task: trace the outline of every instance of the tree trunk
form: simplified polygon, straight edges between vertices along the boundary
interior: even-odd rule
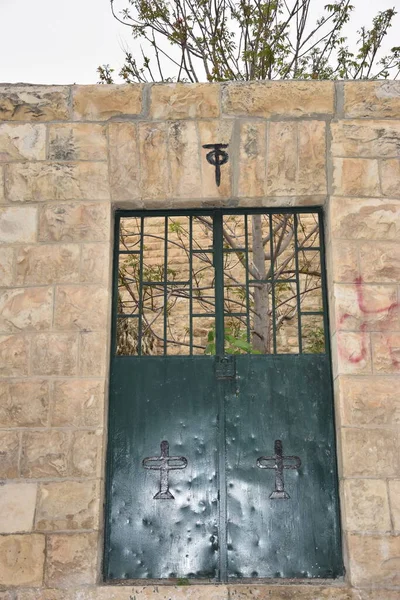
[[[254,284],[254,313],[253,320],[254,318],[252,337],[252,345],[254,349],[264,354],[270,352],[271,345],[270,336],[269,299],[268,290],[268,286],[265,282],[264,284]],[[252,215],[252,222],[253,248],[253,261],[254,267],[257,273],[257,279],[266,280],[266,271],[263,242],[262,221],[262,215]]]

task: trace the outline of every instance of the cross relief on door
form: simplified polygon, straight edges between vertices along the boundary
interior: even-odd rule
[[[328,336],[322,216],[318,210],[231,210],[205,211],[117,212],[115,228],[113,327],[111,362],[105,544],[105,579],[114,581],[186,579],[205,581],[226,581],[250,578],[324,578],[342,575],[331,376]]]

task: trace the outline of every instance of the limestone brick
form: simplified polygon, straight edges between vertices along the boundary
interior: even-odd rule
[[[56,161],[70,161],[87,160],[91,161],[102,160],[107,160],[107,147],[106,128],[103,124],[70,123],[66,124],[57,124],[49,126],[49,153],[47,158]]]
[[[106,289],[97,285],[70,285],[68,286],[59,286],[56,291],[54,321],[55,327],[60,330],[76,330],[87,331],[99,329],[103,329],[107,320],[108,304],[108,294]],[[1,295],[0,297],[0,308],[1,306]]]
[[[375,197],[381,195],[379,178],[378,161],[372,159],[350,158],[335,158],[333,161],[333,193],[340,196],[366,196]]]
[[[372,199],[362,198],[340,198],[334,197],[330,199],[330,210],[331,229],[333,238],[342,239],[347,239],[382,240],[386,241],[391,240],[398,240],[400,236],[400,212],[398,209],[398,203],[383,199],[376,198]]]
[[[351,331],[368,331],[395,330],[400,329],[400,309],[397,299],[397,286],[363,284],[359,279],[355,284],[350,285],[344,284],[335,284],[334,291],[336,318],[336,329]]]
[[[221,120],[214,120],[198,121],[198,127],[201,150],[202,193],[203,197],[228,197],[232,195],[231,186],[232,170],[234,169],[232,162],[232,151],[233,119],[223,119]],[[215,169],[207,160],[206,156],[211,149],[204,149],[202,145],[216,143],[228,144],[226,151],[230,158],[226,164],[221,166],[221,180],[219,188],[216,184],[215,177]]]
[[[80,248],[78,244],[50,244],[48,245],[32,245],[20,247],[16,252],[16,276],[15,283],[18,285],[43,285],[55,283],[73,283],[78,281],[79,276],[80,254]]]
[[[71,463],[70,467],[72,476],[77,477],[99,477],[101,468],[101,459],[102,437],[103,434],[101,430],[93,431],[83,431],[79,430],[72,433],[71,459]]]
[[[344,491],[346,519],[346,529],[349,531],[364,530],[369,531],[391,531],[391,526],[386,481],[382,479],[352,479],[344,481]]]
[[[37,235],[37,207],[5,207],[0,209],[0,244],[27,243],[35,242]]]
[[[98,527],[98,517],[100,498],[100,492],[98,482],[92,481],[81,482],[75,481],[61,481],[63,482],[40,483],[37,508],[35,515],[35,530],[40,531],[50,531],[92,529]]]
[[[400,423],[400,396],[398,392],[398,379],[394,377],[389,377],[381,378],[368,376],[360,377],[345,376],[339,378],[340,400],[342,425],[362,426],[366,425],[377,426],[390,426],[397,427]]]
[[[331,147],[332,155],[336,157],[362,157],[366,158],[387,157],[397,157],[400,153],[400,121],[392,121],[378,120],[364,121],[356,120],[354,121],[342,120],[331,125],[332,141]]]
[[[27,532],[32,531],[36,502],[37,488],[36,484],[26,483],[6,483],[0,487],[0,534]]]
[[[11,123],[0,123],[0,162],[8,162],[16,160],[43,160],[47,157],[45,155],[46,135],[46,129],[44,125]]]
[[[384,195],[397,198],[400,196],[400,159],[391,159],[389,160],[383,160],[381,163],[381,179],[382,191]]]
[[[298,146],[299,160],[297,182],[297,193],[302,195],[307,194],[326,194],[327,190],[326,171],[326,127],[324,122],[316,121],[305,121],[298,124]]]
[[[41,287],[37,288],[16,288],[0,291],[0,333],[17,332],[21,332],[27,330],[40,331],[47,330],[51,327],[53,306],[53,290],[50,288]]]
[[[316,82],[269,82],[236,82],[222,85],[222,113],[232,115],[249,115],[263,117],[268,117],[279,115],[292,116],[296,117],[317,114],[332,114],[334,110],[334,87],[333,82],[324,81]]]
[[[110,233],[110,209],[107,204],[87,203],[59,203],[48,205],[42,208],[39,218],[39,239],[42,241],[55,241],[59,242],[80,241],[104,241],[109,239]]]
[[[395,480],[389,480],[388,482],[390,502],[390,506],[393,525],[394,530],[400,531],[400,479]]]
[[[0,335],[0,378],[5,377],[20,377],[27,376],[29,371],[29,341],[26,337],[19,335]]]
[[[344,477],[375,477],[378,475],[381,477],[392,477],[400,474],[400,462],[399,443],[397,432],[393,430],[379,429],[366,429],[344,428],[342,431],[342,456]]]
[[[380,374],[400,374],[400,333],[374,333],[372,336],[372,345],[373,367],[374,372]]]
[[[19,449],[20,445],[19,440],[19,433],[11,431],[0,431],[0,479],[11,479],[19,476]]]
[[[240,127],[240,146],[239,155],[240,165],[238,185],[238,196],[264,196],[266,172],[265,156],[266,142],[266,124],[262,122],[243,122]]]
[[[168,155],[171,172],[171,192],[174,197],[201,197],[200,152],[198,134],[195,122],[176,121],[169,124],[168,129],[168,136],[169,142]]]
[[[69,88],[66,86],[42,86],[20,85],[0,85],[0,121],[41,121],[64,120],[69,119],[69,110],[68,106],[69,94]]]
[[[100,162],[64,162],[50,163],[39,162],[37,163],[12,163],[7,166],[5,181],[6,196],[12,202],[31,202],[55,200],[108,200],[110,196],[109,192],[107,164]]]
[[[96,580],[96,567],[98,547],[98,533],[83,533],[81,534],[55,534],[48,536],[46,564],[45,569],[45,581],[47,586],[66,587],[75,587],[79,585],[83,585],[94,584]]]
[[[94,427],[101,426],[103,421],[104,391],[104,382],[97,380],[68,379],[54,382],[53,401],[51,424],[56,427]]]
[[[22,380],[20,381],[0,381],[0,427],[42,427],[47,424],[49,405],[49,396],[48,383],[43,380]]]
[[[4,174],[4,166],[0,165],[0,204],[5,202],[4,179],[5,179]]]
[[[29,534],[27,535],[10,535],[0,536],[0,556],[3,558],[0,562],[0,585],[12,588],[16,586],[42,586],[43,578],[44,552],[45,548],[45,539],[43,535],[35,534]]]
[[[373,82],[369,81],[357,81],[353,82],[344,82],[344,108],[345,116],[358,118],[363,117],[378,118],[400,118],[400,83],[397,81],[377,81]]]
[[[31,346],[32,358],[32,373],[36,375],[48,375],[71,376],[75,375],[77,371],[77,360],[78,340],[76,335],[71,333],[50,333],[48,334],[40,334],[33,337]]]
[[[220,85],[207,83],[189,84],[174,83],[170,84],[152,85],[151,90],[150,117],[154,119],[170,120],[194,118],[211,118],[219,116],[219,105]]]
[[[136,123],[112,123],[109,125],[110,183],[112,200],[128,200],[135,199],[140,197],[139,177],[139,151],[137,127]],[[158,160],[162,159],[162,155]]]
[[[69,475],[68,462],[71,439],[69,432],[54,430],[44,430],[40,431],[23,432],[22,439],[21,468],[21,476],[28,478],[54,478],[65,477]]]
[[[400,571],[399,567],[400,555],[400,536],[349,534],[348,541],[351,583],[355,586],[371,586],[377,588],[384,585],[393,586],[399,586],[400,582]]]
[[[144,199],[164,199],[170,197],[170,187],[168,167],[168,128],[166,123],[150,123],[147,122],[139,124],[140,164],[140,173],[141,197]]]
[[[0,280],[3,286],[8,286],[12,284],[13,278],[13,260],[14,252],[13,248],[9,247],[4,247],[0,246]]]
[[[364,282],[380,282],[385,283],[400,282],[400,244],[388,242],[377,242],[373,243],[365,243],[360,246],[360,261],[361,275]]]
[[[92,243],[94,244],[87,243],[89,244],[82,244],[81,251],[80,282],[85,283],[90,283],[105,284],[108,282],[109,270],[111,267],[111,251],[110,244]]]
[[[333,282],[338,283],[353,283],[358,280],[360,276],[359,257],[359,252],[357,243],[345,240],[332,240],[331,247],[331,257],[330,266],[331,266]]]
[[[130,85],[97,85],[73,86],[73,119],[79,121],[83,120],[88,121],[105,121],[114,117],[138,115],[142,110],[142,96],[143,86],[139,84]]]
[[[106,331],[102,332],[82,332],[80,340],[80,349],[79,372],[81,376],[88,377],[100,377],[104,376],[107,362],[108,351],[109,353]]]
[[[335,357],[337,361],[337,374],[368,374],[372,372],[371,353],[371,347],[370,334],[364,331],[358,332],[338,331],[335,335],[335,342],[336,348],[335,353]]]

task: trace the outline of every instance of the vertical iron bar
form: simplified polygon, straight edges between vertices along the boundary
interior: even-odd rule
[[[224,352],[224,289],[223,238],[223,218],[221,210],[214,213],[213,224],[213,242],[215,290],[215,316],[216,346],[216,356],[223,356]]]
[[[167,353],[167,329],[168,321],[167,300],[167,296],[168,288],[167,290],[168,272],[168,218],[166,215],[165,219],[164,232],[164,341],[164,349],[163,351],[164,357]]]
[[[193,229],[193,217],[192,214],[189,218],[189,337],[190,351],[190,355],[193,355],[193,291]]]
[[[138,337],[138,356],[142,356],[142,344],[143,316],[143,261],[144,239],[144,217],[140,217],[140,229],[141,233],[140,240],[140,250],[139,273],[139,314]]]
[[[323,314],[324,332],[325,352],[330,357],[329,328],[328,294],[326,277],[325,246],[325,240],[323,218],[323,213],[319,211],[318,216],[319,249],[320,262],[322,293],[322,306]]]
[[[275,273],[274,262],[275,258],[274,253],[274,235],[272,218],[272,214],[270,212],[269,217],[269,223],[270,245],[270,254],[271,266],[270,270],[271,278],[271,290],[272,312],[272,321],[273,343],[273,353],[276,354],[277,352],[276,311],[275,300],[275,285],[274,281]]]
[[[113,275],[113,307],[112,330],[112,355],[117,353],[117,339],[118,317],[117,318],[118,310],[118,293],[119,271],[119,265],[120,255],[119,251],[120,243],[120,223],[121,217],[116,215],[115,219],[114,236],[114,244],[113,267],[114,268]]]
[[[301,310],[300,287],[299,269],[298,250],[298,220],[297,213],[294,213],[294,230],[295,252],[295,266],[296,276],[297,302],[298,324],[298,336],[299,350],[299,354],[302,354],[302,333]]]
[[[248,230],[248,215],[246,214],[244,215],[245,223],[245,242],[244,246],[246,250],[245,255],[246,282],[246,300],[247,322],[247,342],[250,344],[251,339],[250,334],[250,305],[249,282],[249,259],[248,255],[249,253]]]

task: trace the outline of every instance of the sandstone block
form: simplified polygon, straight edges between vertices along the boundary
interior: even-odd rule
[[[252,82],[228,83],[222,85],[222,110],[223,114],[240,115],[248,115],[264,117],[280,115],[299,117],[304,115],[321,114],[333,114],[334,108],[334,87],[333,82],[324,81],[314,82],[295,82]]]
[[[400,333],[392,333],[386,332],[384,333],[376,333],[372,334],[372,346],[373,368],[375,373],[380,374],[396,374],[400,373]]]
[[[342,431],[342,454],[344,477],[389,477],[398,475],[400,467],[399,442],[397,434],[395,430],[375,429],[362,429],[344,428]]]
[[[263,196],[266,178],[266,165],[265,160],[266,138],[266,124],[262,122],[246,122],[241,124],[240,129],[240,146],[239,155],[240,165],[238,185],[238,196]],[[290,167],[289,165],[287,178],[290,178]],[[272,193],[269,189],[268,193]]]
[[[42,585],[43,579],[44,554],[45,548],[45,539],[43,535],[35,534],[29,534],[27,535],[12,535],[0,536],[0,555],[3,559],[0,563],[0,585],[9,587],[22,586],[38,586]]]
[[[99,329],[104,329],[107,322],[108,310],[108,291],[104,288],[97,285],[85,285],[83,286],[73,285],[58,287],[56,291],[54,322],[57,329],[64,330],[76,330],[87,331]],[[0,309],[1,307],[1,296],[0,298]]]
[[[77,335],[70,333],[52,333],[50,334],[40,334],[33,337],[31,349],[32,355],[32,373],[36,375],[48,375],[71,376],[76,374],[77,368],[77,358],[78,344]]]
[[[385,199],[345,198],[331,198],[330,207],[330,218],[333,238],[339,239],[390,240],[398,240],[400,235],[400,212],[398,209],[398,204]]]
[[[396,157],[400,155],[400,122],[392,121],[359,121],[361,120],[352,121],[342,120],[331,125],[332,141],[332,155],[336,157],[361,157],[359,158]]]
[[[115,117],[130,115],[138,115],[142,110],[142,94],[143,86],[139,84],[130,85],[97,85],[73,86],[73,116],[74,120],[83,121],[105,121]]]
[[[215,180],[215,169],[208,162],[206,157],[209,150],[202,147],[206,144],[216,143],[228,144],[227,152],[231,157],[231,151],[229,145],[231,146],[233,130],[233,120],[229,119],[223,119],[219,120],[198,121],[198,128],[200,140],[201,152],[202,191],[203,197],[231,197],[232,157],[226,164],[221,167],[221,182],[218,188]]]
[[[81,283],[88,283],[105,284],[108,282],[109,272],[111,269],[111,249],[109,244],[95,243],[93,244],[82,244],[81,249],[81,256],[80,279]]]
[[[44,381],[30,380],[32,381],[0,382],[0,427],[41,427],[47,424],[49,404],[49,398],[48,383]]]
[[[107,164],[100,162],[68,162],[47,163],[12,163],[7,166],[5,182],[6,195],[11,202],[31,202],[55,200],[108,200],[110,196],[109,189]]]
[[[354,284],[350,285],[344,284],[335,284],[334,291],[336,318],[336,325],[337,329],[349,331],[368,331],[395,330],[400,329],[400,309],[397,299],[397,287],[388,285],[377,285],[365,284],[359,280]]]
[[[177,121],[170,124],[168,128],[169,152],[168,151],[171,173],[171,192],[174,197],[201,197],[200,151],[198,134],[195,122],[185,121]]]
[[[26,243],[35,242],[37,234],[37,207],[8,207],[6,208],[0,208],[0,244]]]
[[[0,478],[7,479],[15,478],[19,476],[18,459],[19,461],[19,435],[17,432],[9,431],[0,431]]]
[[[378,535],[370,535],[350,534],[348,537],[348,545],[350,565],[350,577],[352,585],[368,587],[369,586],[377,587],[386,585],[391,586],[398,586],[400,583],[400,536]]]
[[[72,283],[78,280],[80,264],[80,248],[78,244],[55,244],[51,245],[42,245],[24,246],[18,249],[16,253],[16,283],[20,285],[43,285],[55,283]]]
[[[19,377],[28,375],[29,365],[29,340],[21,335],[0,335],[0,377]]]
[[[4,166],[0,165],[0,203],[4,203],[5,201],[5,193],[4,186],[5,188],[4,180],[5,182],[4,171]]]
[[[357,243],[351,241],[343,240],[338,241],[334,239],[331,244],[331,259],[330,263],[332,271],[332,275],[334,283],[353,283],[360,278],[359,257],[358,247]]]
[[[0,246],[0,280],[4,286],[10,286],[13,280],[13,256],[14,252],[13,248]]]
[[[362,377],[360,378],[348,376],[339,378],[339,384],[341,403],[342,424],[358,426],[367,425],[374,425],[378,426],[382,425],[397,427],[400,423],[400,397],[398,393],[398,379],[395,377],[387,377],[383,378],[375,377]]]
[[[365,243],[360,246],[360,263],[362,279],[366,282],[378,282],[387,283],[400,282],[400,244],[388,242],[375,242],[373,243]]]
[[[49,125],[49,159],[57,161],[102,160],[107,160],[107,143],[105,126],[100,124],[73,123]]]
[[[346,117],[400,118],[400,85],[399,81],[358,81],[354,82],[345,82],[344,87],[344,109]]]
[[[373,197],[380,196],[380,187],[378,165],[378,161],[372,159],[350,158],[335,158],[333,161],[333,193],[337,195],[346,196],[369,196]]]
[[[71,456],[71,475],[75,477],[99,477],[101,468],[101,452],[103,439],[101,430],[93,431],[80,431],[73,431],[72,437]]]
[[[299,160],[297,180],[297,193],[302,195],[307,194],[326,194],[327,190],[326,171],[326,128],[325,123],[318,121],[305,121],[298,124],[298,146]]]
[[[93,380],[70,379],[62,381],[55,381],[54,385],[53,400],[53,406],[51,424],[56,427],[93,427],[102,426],[103,420],[104,392],[104,385],[103,381]]]
[[[168,132],[166,123],[139,123],[139,130],[140,160],[140,174],[141,194],[142,198],[151,199],[164,199],[170,196],[170,188],[168,168]]]
[[[8,533],[27,532],[32,531],[35,510],[37,490],[36,484],[16,483],[7,483],[0,487],[0,534]]]
[[[0,88],[0,121],[41,121],[64,120],[69,119],[69,110],[68,106],[69,94],[69,87],[63,86],[2,85]]]
[[[151,90],[150,116],[154,119],[171,120],[177,119],[200,118],[211,118],[219,116],[219,103],[220,85],[207,83],[193,84],[187,84],[176,83],[170,84],[152,85]]]
[[[22,438],[21,471],[22,476],[28,478],[48,478],[65,477],[69,475],[68,466],[68,460],[71,440],[69,432],[49,430],[40,431],[24,432]]]
[[[46,129],[44,125],[9,123],[0,123],[0,162],[8,162],[16,160],[45,160]]]
[[[366,332],[357,332],[339,331],[335,334],[337,349],[337,374],[370,374],[372,370],[371,359],[371,347],[370,334]]]
[[[391,526],[386,481],[382,479],[356,479],[354,480],[344,480],[344,487],[345,506],[346,520],[346,530],[351,531],[363,530],[372,531],[391,531]]]
[[[395,480],[389,480],[388,484],[389,488],[390,504],[393,526],[395,530],[400,531],[400,479]]]
[[[48,537],[47,552],[45,572],[45,581],[47,586],[62,587],[74,587],[81,585],[94,584],[96,581],[96,567],[98,548],[98,533],[85,533],[83,534],[55,534]]]
[[[80,340],[80,349],[79,372],[82,377],[100,377],[104,376],[108,359],[108,339],[105,331],[101,332],[82,332]]]
[[[137,127],[136,123],[111,123],[109,126],[110,181],[112,200],[126,200],[135,199],[140,197],[139,175],[139,151]],[[148,168],[154,169],[159,160],[161,165],[163,156],[157,158],[157,163],[148,165]]]
[[[109,239],[110,233],[110,206],[107,204],[85,203],[59,203],[61,204],[48,205],[42,208],[39,218],[39,241],[105,241]]]
[[[53,292],[51,288],[40,287],[38,288],[16,288],[0,291],[0,332],[20,332],[25,330],[42,331],[51,328],[53,305]]]
[[[393,159],[389,160],[383,160],[381,163],[381,177],[382,191],[385,196],[395,197],[396,198],[400,197],[400,159]]]
[[[39,488],[38,502],[35,517],[35,529],[39,531],[52,531],[86,529],[92,529],[98,527],[98,517],[100,497],[99,483],[92,481],[83,482],[71,481],[62,481],[64,482],[42,483]]]

